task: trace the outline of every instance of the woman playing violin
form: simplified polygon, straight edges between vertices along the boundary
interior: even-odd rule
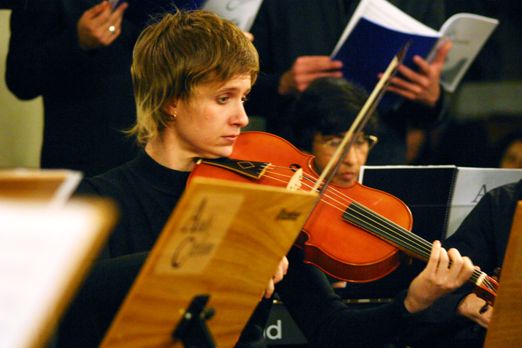
[[[258,74],[258,60],[256,51],[240,30],[231,23],[204,11],[168,13],[158,22],[145,29],[138,40],[134,50],[132,70],[138,117],[133,131],[145,149],[135,160],[99,176],[84,180],[78,192],[112,197],[120,206],[120,221],[111,236],[102,256],[72,305],[60,329],[59,346],[95,346],[101,338],[154,242],[184,189],[189,173],[194,168],[194,160],[199,157],[214,158],[231,155],[241,128],[249,123],[243,104]],[[356,312],[346,307],[334,293],[322,273],[315,267],[301,262],[299,252],[294,250],[288,255],[290,262],[287,275],[277,285],[277,291],[313,346],[328,347],[344,347],[354,344],[368,346],[388,341],[396,335],[411,315],[428,307],[433,301],[464,283],[471,275],[473,267],[469,259],[461,256],[455,249],[447,251],[435,242],[426,268],[393,303],[363,312]],[[262,300],[240,338],[237,346],[263,346],[262,329],[270,301]],[[275,281],[279,280],[285,272],[287,266],[283,261],[276,272]]]

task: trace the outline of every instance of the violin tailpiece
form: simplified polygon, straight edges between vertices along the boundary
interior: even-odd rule
[[[254,179],[260,179],[264,175],[267,168],[270,164],[269,162],[259,162],[244,160],[239,160],[227,158],[219,158],[217,159],[201,159],[196,163],[203,163],[214,166],[220,167],[240,174]]]

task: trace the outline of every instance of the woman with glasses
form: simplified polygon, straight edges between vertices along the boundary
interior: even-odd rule
[[[367,98],[366,92],[343,79],[326,77],[315,80],[301,95],[295,105],[293,118],[294,117],[296,145],[301,149],[314,155],[314,164],[316,172],[321,173],[340,144],[344,135],[359,112]],[[376,131],[376,116],[372,114],[363,131],[356,134],[350,150],[344,158],[331,183],[345,187],[349,187],[357,181],[361,166],[365,164],[371,149],[377,142],[377,137],[373,135]]]

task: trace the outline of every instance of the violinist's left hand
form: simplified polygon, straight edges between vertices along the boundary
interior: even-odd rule
[[[265,298],[269,298],[273,295],[275,288],[275,284],[282,280],[284,276],[287,273],[289,264],[288,260],[285,255],[278,265],[278,266],[274,275],[269,281],[267,286],[265,290],[264,296]]]
[[[404,305],[411,314],[425,309],[433,304],[433,302],[442,296],[451,292],[462,286],[471,276],[474,270],[474,266],[469,258],[461,256],[457,249],[452,248],[448,251],[441,247],[441,243],[438,240],[433,243],[432,249],[428,263],[424,269],[412,282],[408,290],[407,296],[404,301]]]
[[[432,107],[435,106],[441,95],[440,78],[446,58],[452,46],[451,41],[445,41],[437,51],[435,58],[430,63],[419,56],[414,56],[414,61],[419,69],[419,73],[401,64],[398,69],[402,77],[395,76],[390,80],[390,84],[387,90],[397,94],[409,100],[427,105]]]

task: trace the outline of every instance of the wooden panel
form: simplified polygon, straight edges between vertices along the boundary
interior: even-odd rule
[[[24,201],[29,199],[32,200],[39,200],[53,204],[62,204],[66,202],[80,181],[82,176],[80,172],[68,170],[26,170],[22,169],[18,170],[0,170],[0,198],[7,199],[12,199]]]
[[[503,264],[501,275],[499,288],[492,318],[485,341],[485,347],[489,348],[498,347],[522,347],[522,301],[521,297],[522,291],[522,201],[519,201],[516,208],[515,212],[509,240]]]

